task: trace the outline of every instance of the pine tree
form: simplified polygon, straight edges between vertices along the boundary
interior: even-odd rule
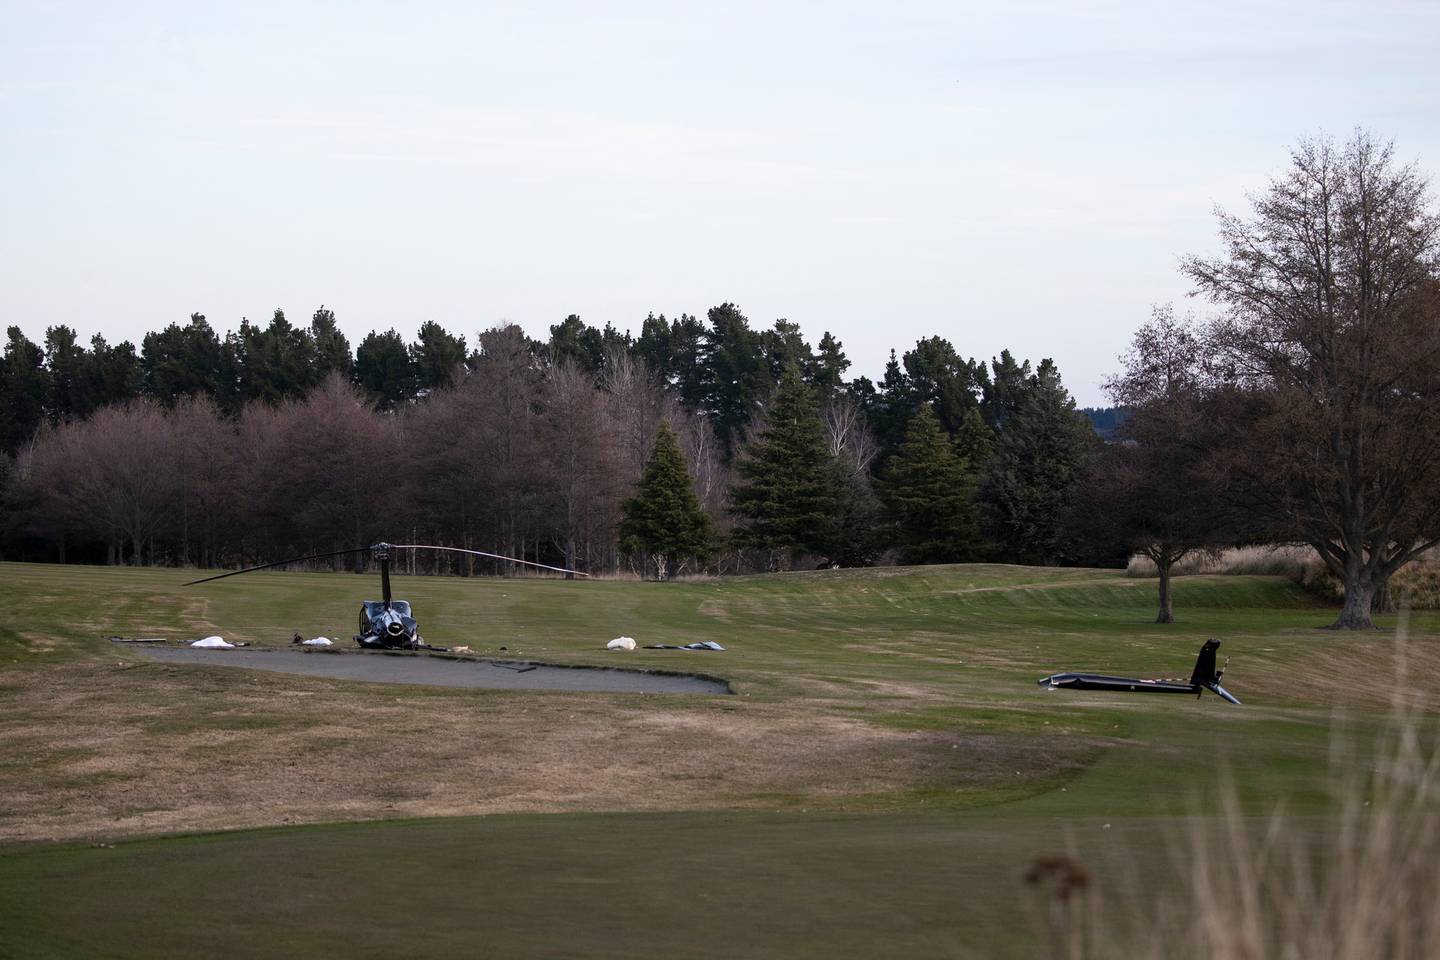
[[[803,378],[808,382],[812,380],[815,360],[812,348],[805,340],[798,323],[782,318],[776,320],[772,329],[761,333],[761,343],[772,382],[777,382],[782,377],[785,367],[793,363],[800,369]]]
[[[143,389],[144,377],[142,363],[136,352],[133,344],[127,341],[113,347],[99,334],[92,337],[87,363],[82,372],[84,384],[83,392],[90,400],[93,409],[139,397]]]
[[[712,522],[701,508],[676,435],[667,423],[662,423],[635,494],[622,504],[623,517],[619,526],[620,546],[626,553],[642,557],[647,564],[654,558],[659,579],[672,579],[684,559],[702,560],[709,556],[713,540]]]
[[[999,358],[992,358],[991,365],[993,376],[985,375],[982,381],[982,397],[981,404],[987,424],[996,432],[1003,430],[1007,421],[1018,411],[1034,384],[1034,376],[1031,371],[1029,360],[1018,364],[1008,350],[1003,349]]]
[[[869,566],[877,562],[887,545],[889,531],[884,515],[883,507],[873,489],[867,470],[854,468],[848,457],[833,457],[827,467],[828,492],[832,506],[824,528],[823,552],[832,565],[843,567]]]
[[[974,471],[968,460],[958,455],[929,404],[923,404],[906,428],[904,439],[886,469],[881,493],[895,526],[901,562],[915,564],[975,561],[981,549]]]
[[[551,364],[556,365],[569,361],[587,374],[593,377],[602,367],[604,359],[604,344],[601,331],[585,324],[578,314],[570,314],[561,323],[550,326],[550,338],[548,346]]]
[[[211,327],[203,314],[193,313],[187,326],[172,323],[162,331],[147,333],[142,342],[141,355],[146,393],[165,404],[171,404],[185,396],[204,395],[220,401],[227,399],[228,386],[222,379],[222,361],[224,350],[220,338]]]
[[[416,391],[416,376],[413,362],[406,344],[397,332],[392,329],[383,333],[372,331],[357,347],[355,371],[356,380],[383,411],[397,409],[414,398]]]
[[[735,304],[726,303],[708,310],[709,329],[703,332],[700,360],[704,391],[700,401],[711,420],[727,461],[732,459],[742,442],[771,384],[761,333],[750,328],[748,320]]]
[[[813,395],[794,363],[786,367],[763,427],[737,468],[742,481],[731,489],[731,506],[743,523],[736,533],[737,546],[789,551],[792,565],[795,551],[825,552],[826,526],[834,506],[827,472],[829,459],[821,423]]]
[[[882,378],[876,389],[876,393],[868,409],[869,421],[882,447],[882,461],[898,446],[903,437],[905,426],[913,412],[911,408],[911,384],[894,349],[891,349]]]
[[[973,360],[964,360],[948,340],[936,336],[918,340],[913,349],[904,354],[902,360],[905,371],[911,407],[916,410],[922,404],[929,402],[943,430],[952,437],[958,433],[969,411],[979,407],[978,395],[982,388],[981,372],[984,367]]]
[[[994,433],[986,424],[978,407],[971,407],[966,413],[953,437],[956,454],[966,459],[977,472],[983,469],[993,451],[994,445]]]
[[[354,375],[354,361],[348,340],[338,328],[334,311],[326,308],[323,304],[313,313],[310,329],[310,335],[315,345],[315,382],[323,382],[331,372],[338,372],[347,381],[352,380]]]
[[[1042,360],[1014,412],[1003,421],[981,483],[981,499],[991,537],[996,541],[1001,559],[1018,563],[1056,564],[1065,559],[1062,522],[1073,487],[1086,462],[1100,442],[1087,418],[1078,412],[1052,361]]]
[[[83,374],[89,360],[85,350],[78,342],[75,331],[66,324],[47,328],[44,347],[45,365],[48,381],[46,404],[52,420],[86,416],[93,410],[94,404],[84,393],[85,384]]]
[[[257,400],[273,405],[288,399],[299,399],[318,383],[315,343],[308,329],[296,327],[288,321],[283,310],[276,308],[266,329],[242,321],[238,339],[240,347],[240,395],[242,402]]]
[[[7,330],[7,340],[0,363],[0,451],[13,452],[32,437],[43,419],[47,385],[43,350],[25,336],[18,326],[9,326]]]
[[[467,358],[466,338],[453,336],[435,321],[427,321],[419,327],[417,340],[409,349],[417,386],[420,391],[428,391],[451,385],[457,371]]]
[[[814,364],[813,382],[822,399],[830,399],[844,387],[844,374],[851,364],[845,354],[841,342],[826,330],[822,336],[817,349]]]

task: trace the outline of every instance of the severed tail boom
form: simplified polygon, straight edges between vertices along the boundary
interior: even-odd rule
[[[1204,690],[1208,690],[1230,703],[1240,705],[1240,701],[1220,684],[1225,668],[1216,669],[1217,653],[1221,640],[1211,638],[1202,646],[1190,678],[1145,679],[1096,674],[1070,672],[1053,674],[1038,681],[1038,685],[1047,689],[1092,690],[1116,692],[1138,692],[1201,695]]]

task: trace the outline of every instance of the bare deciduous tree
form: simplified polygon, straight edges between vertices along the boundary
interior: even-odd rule
[[[179,544],[179,558],[182,563],[197,563],[203,567],[215,565],[219,556],[223,533],[236,512],[234,508],[234,459],[236,444],[235,426],[224,419],[214,401],[202,395],[194,395],[179,402],[168,414],[176,439],[180,492],[178,517],[171,517],[172,534]]]
[[[646,366],[644,362],[623,352],[617,351],[609,355],[603,369],[600,384],[606,398],[609,416],[615,427],[615,441],[631,485],[638,481],[660,423],[678,415],[677,404],[667,394],[660,376]]]
[[[303,400],[288,403],[279,410],[276,460],[268,468],[262,481],[268,500],[284,512],[297,548],[346,548],[396,534],[392,509],[399,488],[404,485],[405,463],[388,425],[339,373],[333,373]]]
[[[1440,227],[1425,180],[1413,165],[1396,166],[1390,147],[1359,131],[1343,148],[1324,138],[1299,144],[1289,170],[1253,199],[1250,217],[1220,214],[1221,257],[1185,259],[1183,269],[1204,296],[1226,309],[1212,331],[1213,360],[1237,393],[1233,408],[1248,414],[1235,435],[1234,490],[1263,519],[1313,544],[1346,591],[1338,628],[1370,627],[1372,596],[1397,569],[1440,540],[1440,394]]]
[[[829,452],[832,459],[845,458],[856,474],[867,473],[881,450],[878,441],[869,426],[863,408],[856,400],[846,395],[837,394],[827,399],[820,412],[825,429]]]
[[[468,382],[472,395],[470,411],[475,419],[473,452],[489,460],[483,468],[492,480],[488,497],[481,505],[493,533],[489,538],[495,552],[525,559],[528,547],[538,541],[539,481],[541,468],[535,428],[541,373],[521,330],[513,324],[485,331],[479,335],[480,353]]]
[[[621,497],[634,483],[617,450],[617,425],[607,416],[604,399],[589,376],[568,359],[548,369],[542,392],[542,412],[539,423],[543,463],[541,482],[555,503],[550,525],[554,541],[564,554],[567,568],[588,567],[594,558],[606,562],[614,553],[614,530],[619,521]]]
[[[1135,333],[1122,371],[1103,385],[1115,404],[1130,411],[1128,419],[1118,430],[1115,443],[1106,448],[1093,465],[1077,499],[1077,529],[1088,534],[1099,545],[1117,538],[1129,549],[1150,559],[1157,568],[1159,583],[1159,623],[1173,623],[1171,569],[1192,553],[1213,551],[1233,538],[1234,522],[1223,491],[1216,483],[1211,454],[1217,442],[1208,399],[1209,382],[1202,334],[1193,317],[1177,318],[1171,305],[1155,307],[1150,320]]]
[[[170,519],[178,492],[177,447],[174,433],[161,407],[146,401],[135,401],[102,409],[87,421],[61,425],[35,446],[29,481],[44,493],[46,506],[71,525],[111,544],[113,557],[120,559],[124,545],[129,544],[131,562],[138,565],[155,558],[153,541]]]

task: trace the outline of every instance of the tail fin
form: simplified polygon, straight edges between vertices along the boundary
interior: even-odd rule
[[[1220,681],[1224,671],[1216,669],[1217,651],[1221,643],[1218,639],[1210,638],[1203,646],[1198,656],[1191,680],[1194,685],[1211,691],[1231,703],[1239,705],[1240,701],[1221,686]]]
[[[1191,678],[1191,683],[1198,686],[1206,686],[1218,681],[1216,670],[1217,651],[1222,641],[1212,638],[1205,642],[1200,651]]]

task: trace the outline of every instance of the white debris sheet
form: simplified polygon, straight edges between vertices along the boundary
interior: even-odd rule
[[[633,650],[636,648],[636,641],[630,637],[622,636],[612,640],[606,645],[608,649]]]
[[[225,641],[221,636],[210,636],[190,643],[190,647],[212,649],[233,649],[235,645]]]
[[[303,641],[301,645],[313,647],[328,647],[334,645],[331,640],[322,636]]]

